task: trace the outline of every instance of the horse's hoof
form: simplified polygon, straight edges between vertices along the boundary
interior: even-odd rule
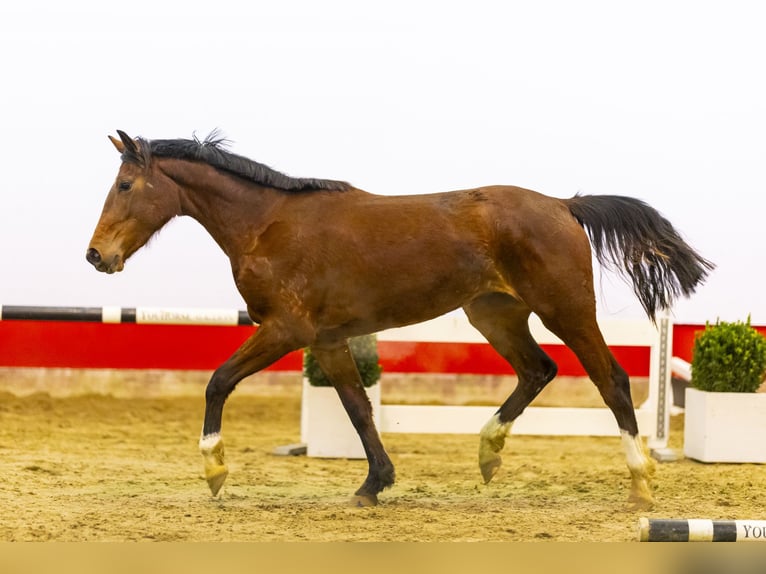
[[[200,438],[200,450],[205,462],[204,467],[206,479],[213,496],[216,496],[220,490],[228,474],[228,469],[224,462],[224,444],[219,433],[214,433]]]
[[[650,496],[641,496],[630,494],[627,505],[627,510],[631,512],[642,511],[649,511],[654,509],[655,505],[654,499]]]
[[[654,506],[654,499],[648,478],[646,474],[641,474],[635,473],[632,477],[630,492],[628,500],[628,509],[632,511],[642,511],[651,510]]]
[[[219,466],[206,466],[205,473],[207,482],[213,496],[215,497],[218,493],[223,485],[228,475],[228,469],[224,464]]]
[[[377,506],[378,502],[377,495],[374,494],[370,495],[366,494],[362,495],[357,494],[351,499],[352,506],[357,507],[366,507]]]
[[[511,422],[501,423],[499,413],[495,413],[483,427],[480,434],[479,455],[479,466],[485,484],[488,484],[496,474],[502,463],[502,459],[500,455],[511,427]]]
[[[642,512],[654,510],[655,504],[653,500],[647,500],[642,499],[638,500],[628,500],[627,510],[630,512]]]
[[[493,454],[493,456],[483,457],[479,464],[481,473],[485,484],[489,483],[495,475],[502,464],[502,459],[498,454]]]

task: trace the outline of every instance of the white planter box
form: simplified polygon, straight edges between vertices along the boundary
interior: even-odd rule
[[[334,388],[330,387],[313,387],[305,377],[303,383],[301,410],[301,442],[305,443],[307,448],[306,455],[312,457],[335,458],[365,459],[366,457],[361,441],[348,416]],[[373,407],[373,419],[377,427],[380,420],[381,403],[380,382],[365,389]]]
[[[766,393],[740,393],[706,392],[691,387],[686,389],[685,394],[684,456],[704,462],[749,463],[766,463],[766,442],[763,438],[766,427]]]

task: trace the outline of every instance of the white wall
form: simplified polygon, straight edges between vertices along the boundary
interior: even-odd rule
[[[340,178],[377,193],[420,193],[496,183],[523,185],[556,196],[615,193],[643,198],[661,210],[718,269],[700,293],[674,310],[678,322],[744,318],[750,312],[755,323],[766,324],[760,232],[765,184],[766,82],[760,70],[766,47],[760,3],[643,2],[634,6],[605,1],[563,2],[392,2],[373,4],[337,0],[239,3],[163,2],[102,3],[82,1],[6,3],[0,9],[0,49],[5,56],[0,100],[2,177],[0,188],[0,300],[3,304],[242,307],[224,257],[193,221],[175,221],[118,276],[97,275],[84,260],[85,250],[119,160],[105,136],[117,129],[151,138],[186,137],[220,127],[234,141],[233,150],[296,176]],[[621,282],[608,275],[603,283],[602,314],[639,317],[641,308]]]

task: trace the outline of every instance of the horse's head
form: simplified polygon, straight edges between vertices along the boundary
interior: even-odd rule
[[[86,254],[86,259],[99,271],[110,273],[121,271],[127,259],[150,240],[153,234],[179,212],[177,189],[173,182],[153,167],[147,141],[135,140],[118,130],[119,139],[108,136],[122,157],[122,164],[106,199],[103,209]]]

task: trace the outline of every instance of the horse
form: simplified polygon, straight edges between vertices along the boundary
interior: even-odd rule
[[[102,273],[122,272],[126,261],[175,216],[190,216],[203,226],[229,259],[235,284],[257,329],[211,376],[205,392],[205,412],[199,446],[211,495],[217,496],[228,474],[221,431],[224,402],[242,379],[271,365],[287,353],[308,347],[334,387],[363,444],[369,472],[351,499],[357,506],[376,506],[380,492],[394,484],[395,470],[372,419],[371,407],[347,343],[350,338],[428,320],[462,307],[470,322],[517,373],[518,385],[480,431],[478,461],[482,479],[489,484],[502,463],[501,453],[513,422],[557,373],[557,366],[531,336],[527,321],[532,312],[575,353],[616,419],[631,480],[628,505],[635,508],[651,508],[653,463],[641,441],[632,402],[628,375],[613,357],[597,325],[592,253],[600,266],[614,271],[629,283],[651,321],[680,296],[689,297],[715,267],[685,242],[669,221],[641,199],[615,195],[579,195],[564,200],[519,187],[498,185],[440,193],[394,196],[375,195],[343,181],[292,177],[230,151],[230,143],[216,130],[204,139],[135,139],[118,130],[118,138],[108,136],[122,159],[86,253],[86,260]]]

